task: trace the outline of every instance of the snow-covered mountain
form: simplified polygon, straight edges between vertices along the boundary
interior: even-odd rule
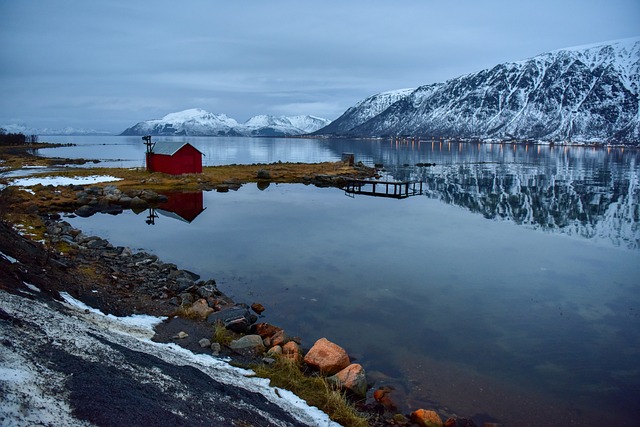
[[[260,115],[250,118],[241,126],[245,129],[244,134],[248,130],[252,136],[279,136],[298,135],[310,133],[328,125],[330,122],[329,120],[312,116],[292,116],[288,117],[284,116],[277,117],[268,115]]]
[[[113,132],[82,128],[65,127],[60,129],[46,128],[33,128],[23,124],[9,124],[5,125],[1,125],[0,128],[4,129],[8,133],[21,133],[27,135],[36,135],[55,136],[59,135],[66,136],[104,135],[113,135]]]
[[[168,114],[159,119],[146,120],[126,129],[121,135],[183,135],[204,136],[227,135],[233,134],[232,129],[239,125],[237,121],[223,114],[214,114],[201,109],[190,109],[182,111]]]
[[[347,110],[340,118],[332,122],[327,126],[321,129],[320,133],[327,134],[340,134],[347,133],[354,127],[354,124],[362,124],[381,113],[394,103],[409,96],[416,88],[404,89],[380,93],[366,98]]]
[[[209,136],[292,136],[310,133],[329,124],[329,120],[311,116],[276,117],[265,115],[254,116],[243,124],[239,124],[236,120],[223,114],[214,114],[201,109],[189,109],[184,111],[168,114],[160,119],[147,120],[139,123],[125,130],[121,135],[162,135],[166,136],[174,135]]]
[[[368,98],[351,108],[327,127],[315,133],[324,134],[371,137],[376,136],[408,135],[434,137],[452,137],[507,140],[520,139],[548,141],[602,142],[640,143],[640,37],[552,51],[526,60],[501,64],[491,68],[439,83],[422,86],[411,92],[401,92],[399,99],[377,114],[370,118],[371,105],[381,94]]]

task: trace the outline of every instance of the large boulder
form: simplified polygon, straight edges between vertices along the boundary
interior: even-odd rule
[[[322,373],[326,375],[332,375],[347,367],[350,363],[349,357],[344,349],[338,345],[329,341],[325,338],[320,338],[313,346],[305,356],[303,361],[308,365],[317,369]]]
[[[327,381],[338,386],[339,387],[344,388],[361,397],[365,397],[367,388],[366,376],[364,368],[359,364],[351,364],[334,375],[327,378]]]

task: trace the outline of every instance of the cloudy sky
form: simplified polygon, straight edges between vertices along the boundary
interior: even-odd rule
[[[91,1],[81,0],[0,0],[0,125],[19,123],[34,128],[82,127],[119,132],[137,122],[191,107],[226,114],[241,122],[256,114],[289,115],[307,114],[334,119],[359,100],[379,92],[438,82],[512,60],[526,59],[549,50],[640,35],[640,0],[539,0],[535,1],[489,0],[300,1],[128,0]]]

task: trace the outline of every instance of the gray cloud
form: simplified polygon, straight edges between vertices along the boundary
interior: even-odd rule
[[[0,123],[22,122],[34,127],[93,127],[117,132],[136,122],[186,108],[198,107],[228,114],[241,122],[256,114],[312,114],[333,119],[358,100],[378,92],[441,81],[507,61],[523,59],[552,49],[637,35],[640,10],[637,0],[616,0],[608,2],[585,0],[523,2],[503,1],[350,1],[298,2],[294,1],[246,2],[192,1],[179,3],[166,1],[55,1],[20,0],[19,2],[0,1],[3,24],[0,29]]]

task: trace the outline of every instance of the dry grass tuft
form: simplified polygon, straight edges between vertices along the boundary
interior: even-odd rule
[[[345,394],[327,382],[324,377],[316,376],[307,376],[302,372],[298,363],[278,356],[275,364],[268,366],[258,366],[254,368],[257,376],[270,379],[270,385],[289,390],[306,401],[309,405],[317,407],[329,415],[332,420],[346,427],[368,427],[368,419],[366,414],[360,414],[348,400]]]
[[[186,319],[198,321],[202,320],[202,319],[199,314],[191,310],[191,305],[180,305],[176,310],[175,315]]]
[[[227,329],[221,321],[217,321],[214,325],[214,331],[212,341],[216,342],[222,345],[229,345],[237,336],[231,331]]]

